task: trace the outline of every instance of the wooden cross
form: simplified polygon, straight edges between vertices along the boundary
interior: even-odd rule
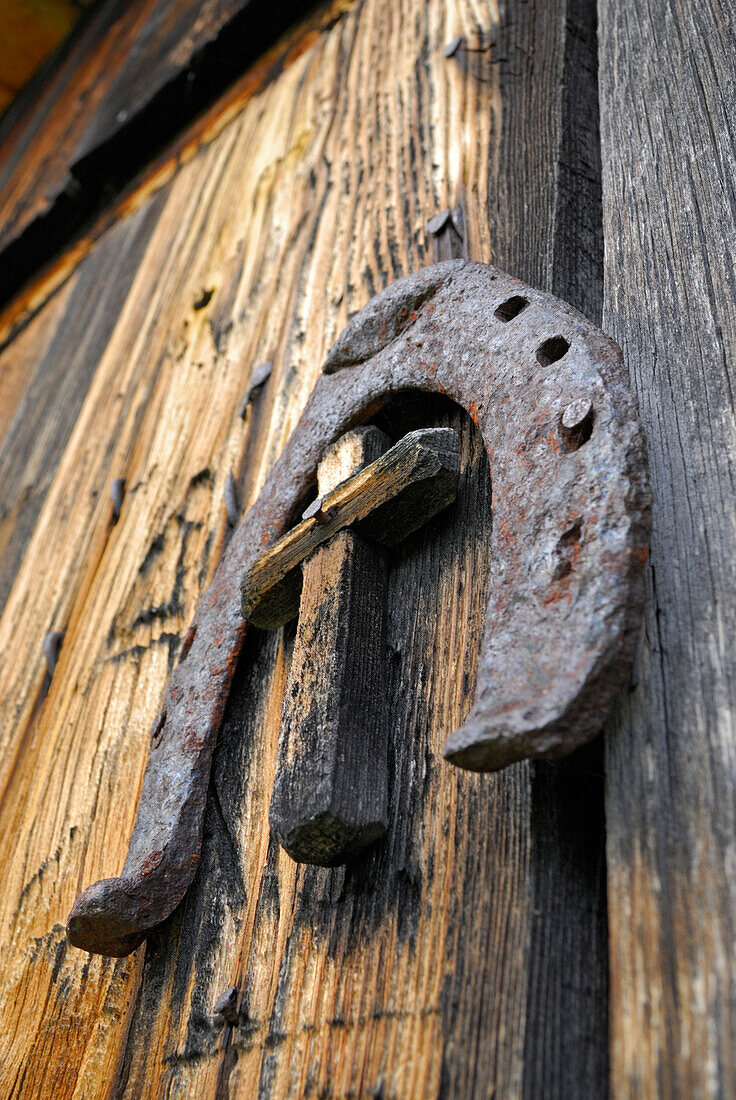
[[[318,498],[305,513],[304,519],[255,563],[244,583],[243,612],[250,622],[273,630],[298,614],[298,624],[282,711],[278,764],[270,811],[271,831],[294,860],[322,865],[339,864],[381,835],[386,829],[388,796],[385,649],[386,564],[382,548],[395,546],[455,499],[459,475],[459,442],[453,429],[412,431],[391,448],[389,439],[374,426],[349,431],[327,450],[318,468]]]

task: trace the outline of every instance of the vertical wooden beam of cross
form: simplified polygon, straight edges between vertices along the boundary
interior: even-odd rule
[[[294,576],[301,561],[302,578],[297,630],[283,705],[278,763],[270,811],[271,831],[294,860],[327,866],[342,862],[383,834],[388,818],[388,717],[385,711],[385,638],[386,568],[384,547],[397,544],[455,498],[459,473],[459,446],[456,434],[448,428],[409,433],[393,449],[385,433],[371,426],[349,431],[327,450],[318,468],[318,499],[306,511],[304,520],[254,566],[247,617],[259,625],[277,626],[293,615],[299,595]]]
[[[387,816],[387,751],[384,670],[386,571],[383,551],[353,529],[343,529],[315,550],[303,563],[303,582],[296,638],[283,702],[278,767],[270,808],[271,830],[293,859],[328,865],[369,844],[385,832]],[[317,469],[320,499],[391,447],[389,439],[378,428],[368,427],[347,433],[330,448]]]

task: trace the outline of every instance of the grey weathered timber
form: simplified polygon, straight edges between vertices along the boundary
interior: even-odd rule
[[[326,866],[340,863],[381,836],[386,830],[388,793],[385,646],[386,564],[382,550],[352,529],[344,529],[316,549],[303,563],[303,582],[298,625],[283,702],[277,771],[270,806],[270,821],[273,834],[294,860]],[[390,448],[390,439],[374,426],[348,432],[330,448],[318,467],[318,493],[323,496]]]
[[[736,656],[733,639],[736,610],[734,394],[736,353],[735,28],[732,6],[710,0],[695,5],[684,0],[603,0],[600,9],[600,68],[606,262],[604,325],[623,347],[647,429],[655,506],[645,629],[633,689],[606,737],[606,802],[611,962],[612,1090],[614,1096],[727,1097],[736,1095]]]
[[[134,215],[127,225],[115,227],[71,282],[65,307],[52,326],[46,341],[29,363],[24,390],[4,433],[0,433],[0,613],[3,608],[47,494],[86,397],[96,365],[112,337],[116,321],[134,278],[143,252],[160,210],[156,200]],[[113,407],[122,424],[130,413],[128,395]],[[3,369],[12,369],[13,344],[4,356]]]

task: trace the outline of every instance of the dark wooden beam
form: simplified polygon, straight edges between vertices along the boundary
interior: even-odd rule
[[[103,0],[71,36],[58,58],[18,98],[0,125],[0,308],[74,240],[81,230],[187,126],[266,52],[293,23],[315,6],[314,0],[217,0],[204,6],[187,0]]]
[[[385,673],[386,566],[383,551],[353,529],[342,529],[321,545],[305,561],[298,625],[283,702],[277,771],[270,803],[271,831],[294,860],[325,866],[342,863],[384,834],[387,822],[389,739]],[[318,490],[321,498],[390,448],[390,439],[376,427],[366,427],[346,433],[325,455],[318,470]]]

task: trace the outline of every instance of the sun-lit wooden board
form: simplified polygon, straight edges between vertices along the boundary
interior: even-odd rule
[[[149,731],[183,634],[228,538],[222,491],[233,468],[247,508],[297,420],[329,345],[352,312],[393,279],[433,259],[426,220],[448,203],[465,200],[470,253],[572,299],[595,319],[600,300],[600,253],[595,250],[595,186],[572,178],[580,148],[595,162],[595,106],[590,7],[562,0],[505,14],[484,0],[366,0],[342,5],[288,66],[229,113],[219,133],[202,142],[106,232],[4,354],[29,363],[33,330],[52,370],[53,333],[71,324],[95,288],[80,289],[92,269],[103,280],[99,322],[73,370],[87,378],[73,425],[46,452],[48,477],[26,545],[7,565],[14,576],[0,624],[0,835],[7,837],[0,904],[0,1059],[11,1096],[287,1096],[291,1095],[484,1096],[596,1093],[606,1077],[606,979],[600,782],[594,754],[559,768],[519,766],[493,778],[457,773],[439,758],[444,737],[466,715],[485,600],[490,484],[475,431],[459,413],[423,410],[460,431],[466,477],[453,514],[430,536],[417,535],[394,561],[391,623],[396,787],[388,842],[350,870],[299,869],[271,842],[267,813],[291,636],[252,634],[238,677],[211,784],[202,866],[191,894],[170,923],[133,957],[113,963],[67,948],[62,922],[80,888],[122,866],[147,753]],[[269,358],[275,371],[243,424],[236,411],[253,365]],[[212,1013],[218,994],[231,983],[241,989],[241,1023],[229,1030]],[[68,630],[49,693],[43,698],[43,635]],[[448,62],[441,49],[458,32],[495,50]],[[122,516],[112,527],[108,485],[118,475],[128,482]],[[108,331],[115,255],[124,284]],[[4,437],[12,440],[29,394],[23,389]],[[53,391],[42,398],[54,418]]]
[[[733,13],[719,2],[604,0],[601,6],[601,90],[606,246],[605,328],[620,342],[629,364],[648,435],[654,497],[654,525],[648,579],[648,609],[634,689],[607,738],[607,804],[611,962],[612,1082],[615,1096],[735,1096],[736,1092],[736,667],[733,628],[736,621],[734,397],[736,346],[734,147],[736,136]]]

